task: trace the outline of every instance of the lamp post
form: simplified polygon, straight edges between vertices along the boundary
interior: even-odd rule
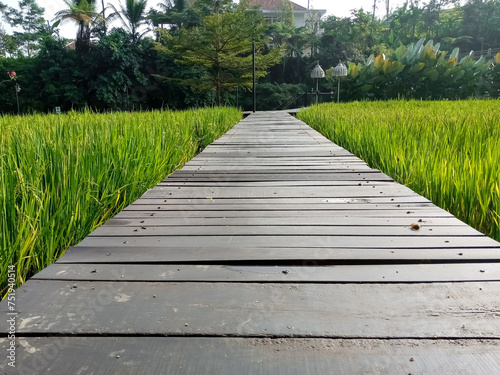
[[[319,79],[325,77],[325,73],[324,71],[319,64],[319,61],[317,61],[317,63],[313,70],[311,72],[311,78],[316,79],[316,104],[318,104],[319,94],[319,88],[318,90],[319,84]]]
[[[20,109],[18,93],[21,91],[21,87],[16,83],[14,87],[16,96],[17,107],[18,109],[18,114],[20,114]],[[12,71],[13,72],[7,72],[7,75],[8,73],[10,79],[8,80],[1,81],[0,84],[7,82],[13,81],[17,80],[17,76],[16,72]]]
[[[15,87],[16,97],[18,111],[18,115],[20,115],[20,109],[18,93],[21,91],[21,87],[16,83]]]
[[[256,45],[255,40],[253,40],[252,45],[252,68],[253,72],[252,75],[253,79],[252,83],[253,99],[253,113],[257,112],[256,111]]]
[[[338,77],[338,84],[337,99],[337,103],[339,103],[340,87],[340,81],[341,77],[343,77],[347,76],[347,69],[340,61],[339,63],[333,70],[333,76]]]

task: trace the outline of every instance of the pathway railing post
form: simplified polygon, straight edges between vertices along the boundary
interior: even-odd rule
[[[253,42],[253,52],[252,56],[253,72],[253,111],[255,114],[256,110],[256,76],[255,78],[256,72],[256,66],[255,55],[256,53],[255,48],[256,50],[255,43],[255,39]]]

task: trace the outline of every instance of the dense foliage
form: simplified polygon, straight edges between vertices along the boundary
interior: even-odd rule
[[[473,97],[484,98],[498,97],[498,73],[500,69],[500,51],[492,61],[483,56],[476,61],[473,57],[467,55],[459,59],[459,49],[455,48],[450,55],[445,51],[439,50],[440,44],[434,45],[431,39],[425,46],[423,39],[407,47],[401,46],[388,55],[370,56],[365,63],[349,63],[348,74],[341,94],[344,100],[374,99],[381,100],[404,98],[408,99],[413,98],[438,100],[443,99],[465,99]],[[333,90],[337,90],[337,77],[333,76],[334,67],[326,71],[326,78]]]
[[[299,112],[298,117],[330,139],[363,159],[371,166],[381,170],[469,224],[494,239],[500,240],[500,147],[500,100],[477,101],[449,101],[426,102],[422,101],[357,102],[346,104],[324,104]]]
[[[309,91],[314,86],[309,74],[318,60],[325,70],[337,65],[339,61],[354,63],[363,72],[344,88],[341,99],[410,97],[431,99],[456,98],[457,88],[463,87],[455,78],[440,74],[437,81],[433,81],[435,73],[422,77],[412,73],[411,79],[418,81],[409,89],[400,83],[408,77],[412,65],[401,60],[402,48],[411,49],[423,38],[441,46],[435,56],[439,62],[441,51],[448,51],[446,57],[434,66],[440,70],[448,63],[455,48],[460,49],[454,68],[460,70],[483,55],[489,63],[500,50],[500,31],[496,21],[500,14],[500,0],[468,0],[462,5],[452,0],[411,1],[387,14],[376,10],[375,16],[361,9],[353,11],[350,17],[342,18],[331,16],[321,20],[309,17],[304,26],[296,28],[290,3],[285,0],[280,2],[282,8],[272,24],[266,24],[248,9],[242,18],[247,3],[243,0],[238,7],[230,0],[164,0],[154,5],[143,0],[121,0],[120,6],[102,9],[102,0],[68,0],[66,9],[61,9],[49,24],[43,17],[43,10],[35,0],[19,0],[19,6],[10,9],[0,1],[0,9],[5,23],[15,28],[7,33],[0,20],[0,72],[16,71],[19,78],[17,82],[10,81],[5,73],[0,73],[0,113],[17,113],[15,82],[22,89],[18,94],[21,113],[52,112],[57,105],[64,111],[89,107],[97,111],[172,108],[186,108],[220,103],[251,108],[251,94],[248,90],[251,40],[258,40],[257,72],[263,92],[271,93],[273,103],[259,98],[259,109],[283,108],[286,104],[297,105],[293,100],[297,92]],[[491,68],[485,75],[473,76],[470,86],[457,97],[499,97],[499,73]],[[399,62],[406,66],[392,86],[390,79],[383,82],[363,82],[362,77],[371,78],[372,65],[379,54],[384,64]],[[229,34],[232,25],[238,25],[239,38],[233,51],[211,50],[210,33]],[[58,36],[59,22],[73,24],[75,32],[75,46]],[[476,51],[466,65],[459,62],[472,50]],[[323,79],[321,91],[331,90],[328,82]],[[470,78],[466,73],[459,82]],[[223,62],[220,67],[210,61]],[[395,75],[396,67],[388,76]]]
[[[21,283],[31,275],[52,263],[70,246],[79,242],[89,233],[124,207],[138,198],[148,189],[156,185],[171,172],[180,167],[202,149],[228,130],[241,119],[241,113],[235,109],[216,108],[182,112],[163,111],[159,112],[99,114],[70,112],[66,115],[0,116],[0,227],[0,288],[3,297],[8,265],[15,265],[17,270],[17,280]]]

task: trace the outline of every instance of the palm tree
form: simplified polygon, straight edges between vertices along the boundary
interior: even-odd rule
[[[78,26],[78,29],[75,46],[76,50],[80,52],[84,52],[88,51],[90,44],[91,30],[93,26],[100,22],[104,22],[104,18],[96,10],[95,0],[64,0],[69,8],[56,13],[56,18],[61,20],[62,23],[69,21],[75,22]]]
[[[134,43],[144,35],[148,30],[145,31],[141,34],[139,34],[138,29],[142,26],[146,24],[146,12],[147,0],[126,0],[125,7],[122,5],[120,5],[122,11],[118,11],[115,6],[111,4],[110,7],[114,12],[107,18],[110,20],[117,17],[121,20],[123,24],[128,30],[132,35],[132,39]]]

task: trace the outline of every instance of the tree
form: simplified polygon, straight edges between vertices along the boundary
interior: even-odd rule
[[[284,23],[287,27],[292,28],[296,27],[295,26],[295,22],[294,18],[293,7],[290,1],[288,0],[281,0],[280,2],[277,10],[278,14],[278,22],[280,22]]]
[[[417,25],[421,24],[422,13],[423,11],[416,5],[412,3],[409,6],[406,2],[402,7],[397,8],[394,12],[391,13],[387,19],[388,27],[388,31],[390,30],[387,41],[389,45],[396,47],[400,44],[407,44],[420,39]]]
[[[79,52],[88,52],[90,47],[91,33],[91,28],[105,21],[100,13],[96,12],[96,5],[94,0],[65,0],[65,2],[69,7],[68,9],[62,10],[56,13],[56,18],[60,19],[62,23],[69,21],[75,22],[78,26],[78,30],[76,40],[76,50]]]
[[[145,25],[147,0],[126,0],[125,7],[121,4],[121,11],[117,10],[115,6],[111,4],[110,6],[113,12],[108,19],[119,18],[122,22],[123,25],[132,36],[132,39],[134,43],[142,37],[148,30],[147,30],[140,35],[138,31],[141,26]]]
[[[145,38],[137,42],[132,41],[126,31],[122,29],[114,29],[108,35],[101,37],[100,42],[91,49],[85,72],[85,76],[88,87],[88,101],[90,106],[94,107],[117,110],[130,110],[133,105],[139,103],[138,95],[141,91],[130,89],[142,87],[147,84],[148,80],[144,70],[146,63],[143,58],[144,50],[151,50],[151,39]]]
[[[10,25],[14,28],[18,27],[22,29],[22,32],[15,31],[13,37],[20,48],[22,48],[28,57],[32,56],[34,51],[38,50],[38,44],[41,38],[45,25],[45,21],[43,17],[44,9],[38,6],[35,0],[20,0],[16,8],[11,7],[9,8],[4,7],[4,11],[5,17]]]
[[[82,66],[82,61],[78,57],[75,51],[66,48],[66,43],[63,39],[44,38],[38,55],[34,58],[36,69],[31,73],[32,85],[35,88],[33,97],[44,104],[40,110],[47,111],[53,111],[54,107],[61,107],[63,111],[67,111],[84,107],[87,104],[85,98],[85,75]]]
[[[0,25],[0,56],[4,57],[8,55],[12,56],[16,53],[18,46],[16,42],[12,36],[6,33],[1,24]]]
[[[500,1],[496,0],[489,1],[483,0],[470,0],[463,7],[464,12],[463,25],[463,35],[471,36],[473,43],[467,47],[477,50],[483,50],[486,48],[498,48],[500,44],[500,32],[498,26],[498,20],[500,16]]]
[[[186,4],[185,0],[176,0],[175,2],[171,0],[163,0],[163,2],[157,3],[161,10],[155,14],[156,19],[161,24],[167,24],[171,27],[174,26],[178,31],[182,26],[183,22],[186,15]],[[153,22],[155,19],[152,18]]]
[[[252,38],[256,44],[256,77],[265,77],[268,68],[281,60],[282,48],[271,48],[268,54],[263,54],[262,50],[269,40],[263,36],[266,27],[262,18],[257,16],[255,12],[248,12],[246,6],[240,6],[236,11],[221,14],[215,13],[202,19],[202,26],[189,29],[182,29],[178,35],[172,36],[166,32],[162,32],[162,38],[166,45],[157,43],[157,48],[164,53],[175,56],[178,62],[188,65],[197,65],[205,68],[206,74],[200,79],[184,79],[182,83],[202,89],[214,89],[216,94],[216,103],[220,105],[223,91],[231,91],[239,87],[250,88],[252,84]]]
[[[324,31],[320,38],[320,60],[323,65],[335,65],[340,61],[362,61],[364,57],[371,51],[369,46],[371,38],[371,29],[373,25],[370,14],[360,11],[353,11],[351,18],[341,18],[333,16],[328,17],[321,25]],[[374,30],[375,32],[374,37],[378,35],[378,25]]]

